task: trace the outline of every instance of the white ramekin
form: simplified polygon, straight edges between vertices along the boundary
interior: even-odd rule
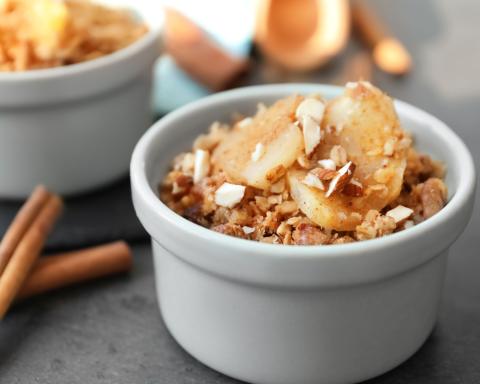
[[[159,55],[159,29],[153,26],[149,33],[128,47],[105,57],[70,66],[14,73],[0,73],[0,198],[21,198],[27,196],[36,184],[41,183],[61,194],[70,194],[83,192],[108,183],[128,172],[128,164],[135,144],[151,123],[151,82],[153,63]]]
[[[152,238],[158,297],[163,318],[172,335],[186,350],[203,363],[230,376],[253,383],[322,383],[329,384],[358,382],[378,375],[398,365],[414,353],[429,335],[436,320],[449,247],[462,232],[470,217],[474,200],[475,174],[472,158],[463,142],[443,123],[434,117],[403,102],[396,102],[397,110],[404,127],[415,135],[417,148],[445,162],[448,170],[446,180],[450,193],[449,202],[443,210],[427,221],[407,230],[374,240],[335,246],[289,246],[265,244],[229,237],[201,227],[175,214],[158,199],[157,186],[175,154],[190,147],[192,140],[214,120],[228,120],[232,112],[253,113],[258,102],[270,102],[293,93],[320,93],[329,98],[338,94],[341,89],[328,86],[292,84],[251,87],[218,94],[193,103],[170,114],[153,126],[138,143],[131,162],[131,176],[133,199],[138,216]]]

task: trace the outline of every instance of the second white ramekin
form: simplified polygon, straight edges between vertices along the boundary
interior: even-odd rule
[[[0,73],[0,198],[25,198],[37,184],[43,184],[60,194],[76,194],[101,186],[127,174],[130,157],[136,142],[151,123],[151,89],[153,64],[159,55],[159,26],[152,25],[151,31],[132,45],[110,55],[87,62],[70,66],[14,73]]]

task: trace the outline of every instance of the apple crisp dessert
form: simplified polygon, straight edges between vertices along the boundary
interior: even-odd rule
[[[187,219],[212,230],[228,235],[267,243],[301,245],[339,244],[376,238],[414,226],[437,213],[446,203],[447,189],[443,181],[444,169],[440,163],[414,149],[410,135],[402,129],[391,98],[367,82],[347,83],[344,94],[328,102],[319,96],[306,96],[294,95],[280,100],[269,107],[260,105],[255,116],[238,119],[231,124],[213,122],[208,133],[201,135],[196,139],[190,152],[180,154],[174,159],[172,168],[159,187],[161,200],[173,210]]]

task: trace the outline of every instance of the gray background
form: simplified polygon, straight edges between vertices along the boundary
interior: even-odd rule
[[[113,278],[37,298],[16,307],[0,325],[0,383],[233,383],[236,382],[203,366],[183,351],[169,335],[161,319],[155,298],[150,249],[148,245],[138,245],[134,247],[135,265],[132,275]],[[394,32],[400,36],[415,56],[415,68],[411,75],[403,79],[394,79],[376,72],[374,81],[392,95],[423,108],[445,121],[463,138],[472,151],[476,164],[480,168],[480,80],[480,3],[473,0],[411,0],[393,1],[373,1]],[[480,383],[480,260],[478,248],[480,217],[477,203],[470,225],[452,249],[442,309],[437,327],[420,351],[397,369],[369,382],[375,384],[416,383],[427,384]],[[346,54],[329,66],[323,73],[306,79],[327,82],[336,76],[344,64]],[[245,82],[254,83],[271,79],[261,68],[251,75]],[[348,52],[359,48],[351,43]],[[287,80],[303,80],[293,77]]]

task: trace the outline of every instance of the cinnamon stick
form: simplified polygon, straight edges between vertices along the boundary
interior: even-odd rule
[[[51,195],[51,193],[43,186],[37,186],[32,193],[26,202],[19,211],[5,234],[0,244],[0,275],[2,274],[9,261],[20,241]]]
[[[52,195],[48,199],[21,239],[18,243],[3,273],[0,277],[0,320],[4,317],[7,311],[27,277],[36,261],[48,235],[62,210],[63,204],[60,198],[56,195]]]
[[[403,44],[397,39],[391,36],[384,24],[363,0],[354,0],[352,3],[352,19],[355,30],[366,45],[373,49],[373,59],[379,68],[388,73],[396,75],[402,75],[410,71],[412,64],[411,56]]]
[[[127,244],[123,241],[119,241],[108,244],[87,249],[54,255],[40,258],[17,296],[18,300],[26,298],[70,285],[130,270],[132,266],[132,256],[131,251]]]

